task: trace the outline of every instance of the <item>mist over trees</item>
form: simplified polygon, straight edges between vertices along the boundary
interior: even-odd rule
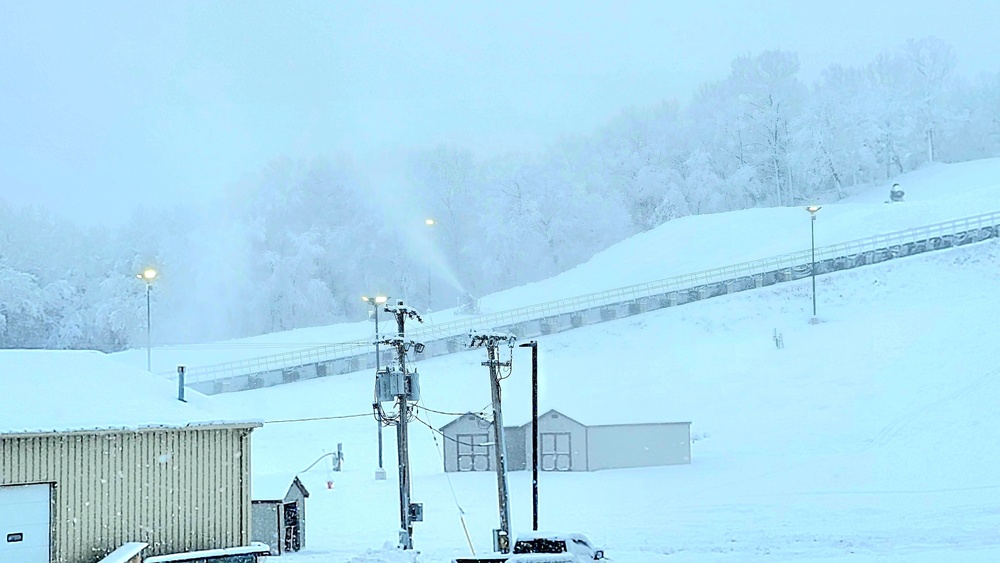
[[[956,75],[953,48],[934,37],[910,41],[895,52],[881,54],[864,67],[831,66],[811,85],[800,80],[797,54],[775,50],[736,58],[727,77],[701,87],[686,107],[668,101],[651,108],[630,108],[589,136],[565,140],[540,153],[481,158],[457,146],[414,151],[391,165],[355,162],[346,157],[275,160],[232,188],[214,207],[138,211],[124,227],[86,231],[37,209],[14,210],[0,201],[0,348],[92,348],[110,351],[145,343],[145,284],[134,275],[150,264],[162,272],[152,289],[154,342],[167,343],[229,338],[365,318],[360,294],[379,290],[426,308],[430,283],[436,309],[451,306],[460,292],[482,295],[548,277],[577,265],[611,244],[679,217],[763,206],[784,206],[835,200],[930,163],[962,161],[1000,155],[1000,72],[970,79]],[[423,223],[428,216],[437,220],[432,228]]]

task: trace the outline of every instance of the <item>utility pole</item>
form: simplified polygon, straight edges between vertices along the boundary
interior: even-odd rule
[[[387,302],[388,297],[376,294],[374,297],[362,296],[362,300],[367,303],[372,305],[374,310],[375,332],[375,336],[376,374],[381,371],[380,367],[379,314],[379,309]],[[375,480],[385,480],[386,476],[383,464],[383,439],[382,430],[383,422],[377,419],[378,459],[378,467],[375,473]]]
[[[515,337],[510,334],[489,333],[479,334],[473,331],[470,335],[470,348],[486,347],[488,360],[481,365],[489,367],[490,373],[491,395],[493,408],[494,456],[497,475],[498,499],[500,522],[500,529],[494,531],[494,548],[502,553],[510,553],[510,537],[511,533],[509,503],[509,495],[506,465],[506,453],[502,414],[500,381],[502,377],[501,368],[512,368],[512,357],[505,362],[500,361],[498,354],[498,342],[507,342],[512,352]]]
[[[534,340],[520,345],[520,347],[530,347],[532,351],[532,463],[532,494],[533,502],[532,506],[533,524],[532,531],[538,531],[538,480],[539,474],[538,439],[538,354],[537,341]]]
[[[399,544],[402,549],[407,550],[413,549],[412,535],[413,531],[412,523],[422,521],[422,504],[411,502],[411,477],[408,459],[408,420],[412,408],[408,402],[419,400],[419,388],[418,373],[408,373],[406,366],[406,354],[412,346],[416,353],[423,353],[424,344],[405,340],[405,322],[408,318],[423,322],[418,313],[399,300],[395,305],[386,305],[383,311],[394,314],[397,326],[397,336],[381,342],[395,347],[397,356],[397,370],[380,371],[376,375],[376,401],[374,405],[375,413],[381,424],[396,424],[397,434],[400,510],[400,521]],[[395,400],[398,411],[394,416],[388,416],[382,411],[381,402]]]

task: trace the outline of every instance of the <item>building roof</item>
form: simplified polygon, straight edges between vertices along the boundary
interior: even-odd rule
[[[492,421],[485,418],[480,414],[471,412],[467,412],[464,414],[453,418],[439,429],[442,431],[463,419],[465,417],[470,415],[476,418],[484,428],[488,428],[492,425]]]
[[[262,542],[251,542],[250,546],[242,546],[226,548],[194,551],[150,557],[145,559],[145,563],[175,563],[195,561],[201,561],[211,558],[220,558],[229,555],[265,554],[270,552],[270,547]]]
[[[634,412],[621,416],[610,415],[602,411],[595,414],[585,409],[569,407],[572,415],[561,409],[545,408],[539,407],[539,414],[540,418],[552,413],[557,413],[585,426],[591,427],[600,426],[646,424],[690,424],[686,421],[669,421],[659,414],[646,411]],[[531,420],[530,411],[526,417],[523,409],[511,408],[505,404],[503,408],[505,428],[514,427],[518,428],[530,425]],[[490,423],[478,414],[469,412],[464,415],[456,417],[440,428],[442,431],[471,413],[487,423]],[[512,417],[509,411],[514,411]]]
[[[257,422],[229,420],[214,407],[210,398],[188,389],[185,394],[187,402],[177,400],[177,383],[113,360],[104,353],[92,351],[0,350],[0,434],[27,434],[103,430],[134,430],[214,425],[260,426]]]
[[[253,501],[283,501],[292,487],[298,487],[302,493],[304,497],[308,498],[309,494],[297,475],[282,473],[266,473],[264,474],[254,471],[251,476],[252,484],[251,497]]]

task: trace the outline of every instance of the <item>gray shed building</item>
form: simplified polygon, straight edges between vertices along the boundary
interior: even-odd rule
[[[473,471],[495,471],[492,422],[474,413],[467,413],[456,418],[441,428],[444,438],[444,464],[446,472]],[[505,434],[508,469],[513,470],[525,467],[525,454],[518,437],[521,432],[520,427],[505,427]]]
[[[281,555],[282,553],[298,551],[305,546],[305,500],[310,495],[298,477],[281,474],[255,474],[252,481],[252,540],[266,544],[270,547],[270,555]]]
[[[186,404],[176,400],[176,384],[120,363],[98,352],[42,351],[0,351],[0,534],[0,561],[24,563],[93,563],[130,541],[148,543],[144,557],[200,549],[237,547],[250,543],[250,432],[261,424],[253,422],[219,422],[206,397],[190,392]]]
[[[593,471],[607,469],[686,464],[691,462],[690,422],[654,422],[587,425],[552,408],[539,416],[539,451],[540,469],[544,471]],[[492,423],[470,412],[440,428],[445,437],[444,469],[448,472],[493,470]],[[530,420],[523,425],[505,428],[508,470],[523,470],[531,467],[532,429]]]

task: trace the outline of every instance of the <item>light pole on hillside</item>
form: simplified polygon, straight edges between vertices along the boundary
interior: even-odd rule
[[[145,269],[140,273],[135,275],[137,278],[143,280],[146,285],[147,341],[147,371],[151,371],[151,301],[150,297],[152,284],[158,273],[156,270],[150,267]]]
[[[387,296],[377,294],[375,297],[362,296],[363,301],[373,306],[375,318],[375,342],[374,342],[376,357],[376,372],[380,371],[379,327],[379,308],[389,300]],[[386,474],[383,465],[383,447],[382,422],[377,420],[378,436],[378,468],[375,475],[376,480],[385,480]]]
[[[813,314],[810,322],[813,324],[818,324],[816,298],[816,279],[815,281],[816,271],[815,244],[815,228],[816,214],[822,207],[813,205],[805,208],[810,214],[811,234],[811,269],[810,267],[812,282],[812,298]]]
[[[428,298],[427,309],[429,313],[432,309],[432,293],[431,289],[432,277],[431,267],[428,260]],[[438,224],[436,220],[432,218],[425,219],[425,224],[430,230],[431,235],[430,239],[432,243],[434,240],[435,231],[434,227]]]

